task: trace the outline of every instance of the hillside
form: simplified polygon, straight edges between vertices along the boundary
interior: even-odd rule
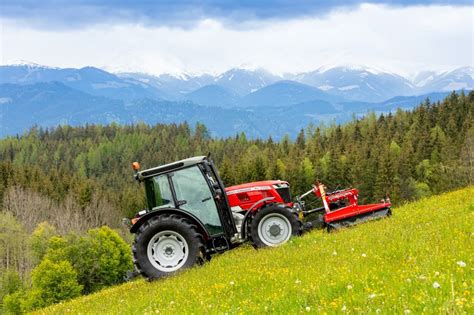
[[[103,314],[121,314],[229,313],[262,313],[266,312],[289,313],[305,312],[352,313],[472,313],[474,300],[474,265],[473,252],[474,186],[465,189],[421,200],[394,209],[392,218],[366,224],[331,234],[321,231],[314,231],[279,248],[256,251],[248,246],[218,256],[205,266],[193,269],[171,278],[151,283],[139,280],[42,310],[38,314],[92,313]]]

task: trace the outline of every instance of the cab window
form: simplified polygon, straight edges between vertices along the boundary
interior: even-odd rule
[[[151,178],[146,181],[147,189],[147,197],[150,209],[164,208],[171,207],[175,207],[172,194],[167,175],[160,175]]]
[[[204,177],[200,169],[196,166],[177,171],[172,174],[172,179],[177,201],[179,208],[191,213],[201,220],[212,236],[213,235],[224,232],[223,231],[216,204],[207,182]]]

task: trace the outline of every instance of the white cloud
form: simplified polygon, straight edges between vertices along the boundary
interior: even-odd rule
[[[473,7],[430,6],[406,7],[392,7],[380,5],[365,4],[356,9],[335,11],[323,17],[277,21],[267,21],[240,29],[227,28],[217,20],[203,20],[194,29],[186,29],[125,24],[109,25],[96,25],[86,29],[58,31],[32,29],[12,20],[2,20],[1,47],[0,57],[3,64],[21,59],[52,66],[67,67],[78,67],[91,65],[114,71],[140,71],[157,74],[165,72],[220,72],[243,63],[256,65],[278,73],[308,71],[324,65],[351,64],[363,64],[386,69],[406,75],[424,69],[442,70],[465,65],[473,65],[473,13]]]

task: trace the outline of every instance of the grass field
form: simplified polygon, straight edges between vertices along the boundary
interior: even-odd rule
[[[393,314],[447,313],[456,314],[474,314],[474,187],[426,199],[395,208],[391,218],[368,223],[329,234],[322,231],[313,231],[278,248],[255,251],[249,245],[213,258],[211,262],[167,279],[150,283],[139,280],[105,290],[95,294],[40,310],[40,314],[90,313],[105,314],[127,314],[228,313],[280,313],[284,314],[305,313],[352,314],[356,313]]]

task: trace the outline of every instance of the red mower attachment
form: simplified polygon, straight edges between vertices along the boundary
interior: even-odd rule
[[[364,205],[358,205],[358,190],[354,188],[332,191],[334,192],[326,192],[326,188],[323,184],[319,183],[309,191],[297,198],[294,206],[299,207],[301,212],[306,216],[313,213],[322,213],[322,217],[319,218],[319,224],[322,224],[330,230],[339,228],[344,226],[348,226],[374,219],[385,217],[391,215],[391,204],[389,198],[383,199],[381,203]],[[317,197],[322,199],[323,207],[307,210],[302,199],[313,192]]]

